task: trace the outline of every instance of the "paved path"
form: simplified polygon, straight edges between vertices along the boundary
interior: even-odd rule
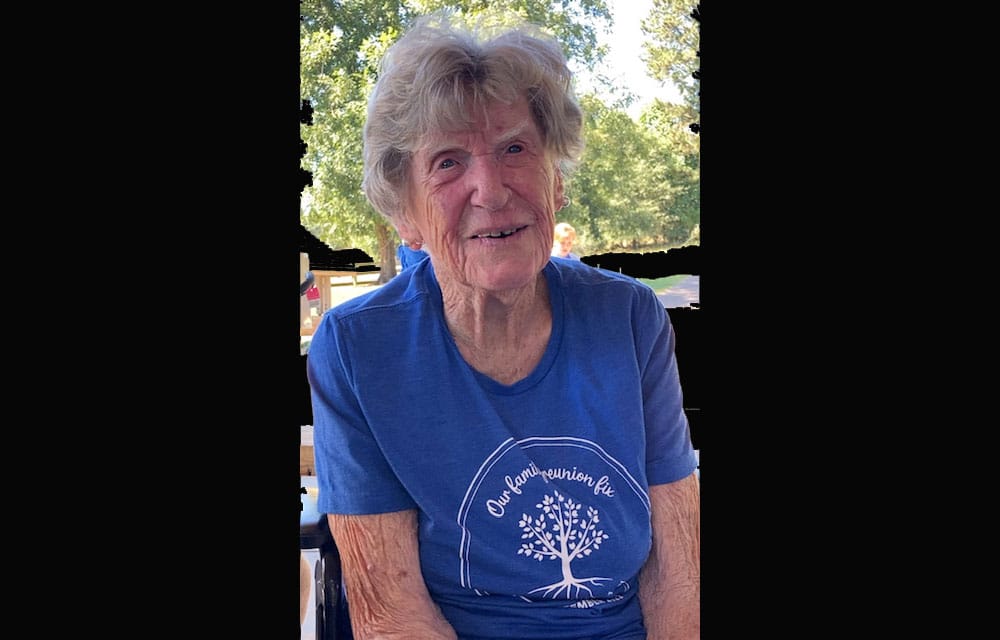
[[[693,303],[697,304],[700,303],[700,276],[694,275],[690,275],[671,287],[656,292],[658,296],[665,308],[687,307],[691,307]]]

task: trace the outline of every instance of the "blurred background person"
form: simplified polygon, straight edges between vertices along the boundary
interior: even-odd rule
[[[554,229],[554,241],[551,256],[576,260],[580,260],[579,256],[571,251],[577,237],[577,234],[574,228],[568,223],[563,222],[556,225]]]

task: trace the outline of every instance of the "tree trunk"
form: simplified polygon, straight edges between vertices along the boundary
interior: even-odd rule
[[[397,244],[395,241],[395,234],[393,229],[383,222],[379,221],[375,225],[379,256],[377,262],[381,268],[378,280],[378,284],[385,284],[396,275],[396,252]]]
[[[569,552],[564,552],[561,558],[561,565],[563,580],[568,583],[572,583],[575,582],[575,578],[572,573],[570,566]]]

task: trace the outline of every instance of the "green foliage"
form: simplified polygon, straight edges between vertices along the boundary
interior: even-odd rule
[[[698,82],[693,76],[694,72],[700,69],[700,34],[699,23],[691,16],[698,4],[698,0],[653,0],[650,14],[641,24],[642,31],[652,39],[643,44],[646,55],[645,59],[651,76],[659,80],[671,80],[679,89],[687,104],[696,112],[700,112],[700,101],[698,95]]]
[[[312,173],[312,184],[303,190],[301,220],[315,235],[334,248],[359,248],[374,256],[381,255],[375,241],[376,227],[385,223],[367,202],[361,189],[362,128],[364,123],[367,97],[373,83],[381,54],[401,31],[401,22],[407,15],[398,1],[356,0],[346,3],[315,0],[303,0],[300,28],[300,91],[302,99],[310,102],[313,110],[312,125],[301,125],[301,136],[307,147],[301,166]]]
[[[686,105],[676,105],[657,100],[641,114],[640,121],[647,130],[659,140],[661,147],[657,169],[660,180],[670,185],[669,197],[658,202],[663,214],[665,235],[673,242],[687,243],[693,228],[700,224],[700,135],[692,132],[688,126],[695,118],[693,107]]]
[[[699,139],[683,123],[686,107],[655,101],[636,122],[622,111],[609,107],[592,94],[580,98],[585,114],[586,151],[567,188],[572,204],[559,213],[559,220],[572,223],[579,233],[579,253],[594,253],[617,249],[635,249],[652,244],[683,244],[700,218],[699,179]]]

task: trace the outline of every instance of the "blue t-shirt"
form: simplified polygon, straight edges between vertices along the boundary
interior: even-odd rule
[[[649,485],[672,482],[690,475],[697,465],[684,412],[669,318],[652,289],[633,279],[573,261],[550,261],[544,269],[552,307],[552,335],[540,363],[525,379],[506,386],[474,370],[465,362],[446,326],[441,295],[430,260],[423,261],[376,290],[328,310],[313,337],[307,364],[313,399],[315,459],[320,513],[365,514],[417,508],[421,567],[428,591],[462,640],[638,640],[646,638],[637,595],[639,573],[651,545]]]
[[[399,245],[397,249],[397,258],[400,263],[401,269],[405,269],[430,256],[422,250],[415,250],[405,245]]]

